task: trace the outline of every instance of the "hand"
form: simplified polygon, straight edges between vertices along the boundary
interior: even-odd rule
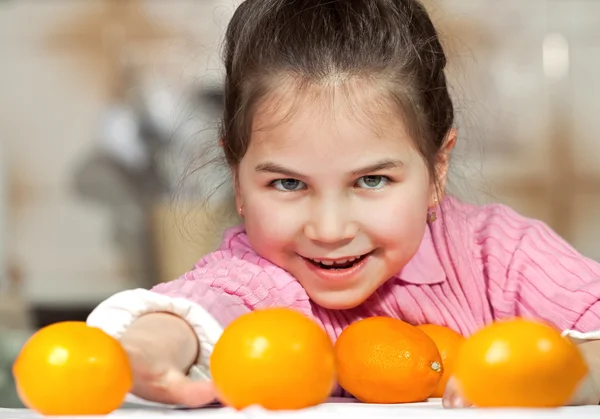
[[[600,404],[600,340],[580,340],[571,338],[573,342],[577,345],[588,366],[589,372],[587,376],[576,390],[572,398],[567,404],[572,406],[581,405],[596,405]],[[474,405],[464,398],[455,379],[452,376],[448,381],[442,403],[445,408],[454,408],[469,407]]]
[[[572,406],[579,405],[596,405],[599,403],[597,386],[590,374],[582,383],[573,396],[571,400],[567,404]],[[455,379],[452,376],[448,381],[442,402],[444,408],[462,408],[471,407],[474,405],[463,396]]]
[[[216,392],[211,382],[193,381],[186,376],[185,372],[197,357],[197,338],[186,322],[175,316],[163,313],[154,313],[140,318],[127,330],[121,339],[121,344],[128,354],[133,374],[133,387],[131,393],[143,399],[154,402],[173,405],[182,405],[188,407],[199,407],[212,402],[216,399]],[[188,344],[190,340],[195,344],[192,351]]]
[[[454,377],[450,377],[447,383],[443,398],[442,399],[442,404],[444,408],[457,408],[470,407],[473,405],[467,400],[465,400]]]

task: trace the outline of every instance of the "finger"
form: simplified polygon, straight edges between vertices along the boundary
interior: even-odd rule
[[[457,396],[457,390],[455,380],[451,377],[448,381],[446,386],[442,400],[442,404],[444,408],[453,408],[454,406],[455,399]]]
[[[458,408],[467,407],[471,405],[468,401],[466,401],[462,395],[457,382],[452,376],[448,381],[446,387],[444,395],[442,400],[442,404],[444,408]]]
[[[217,396],[213,383],[209,381],[194,381],[178,372],[171,377],[166,387],[166,395],[171,404],[181,405],[192,408],[204,406],[216,400]]]
[[[132,392],[135,395],[143,399],[162,404],[171,405],[179,405],[192,408],[200,407],[213,402],[216,398],[216,392],[212,383],[205,381],[193,381],[178,371],[171,371],[166,373],[158,380],[154,377],[147,381],[141,380],[136,380]]]

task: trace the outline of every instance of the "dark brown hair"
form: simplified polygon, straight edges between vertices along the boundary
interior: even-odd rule
[[[364,77],[385,83],[390,97],[399,105],[399,109],[418,149],[425,159],[432,175],[436,156],[453,123],[454,112],[444,73],[446,57],[436,31],[423,5],[418,0],[246,0],[236,10],[229,24],[226,35],[224,57],[226,71],[224,111],[221,129],[221,137],[226,160],[231,167],[235,167],[246,153],[251,133],[253,113],[257,104],[269,91],[269,83],[276,76],[289,75],[306,83],[317,83],[338,75],[346,77]]]

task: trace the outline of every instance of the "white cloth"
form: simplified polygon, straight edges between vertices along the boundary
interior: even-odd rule
[[[141,418],[145,419],[170,417],[224,419],[362,419],[366,418],[389,419],[479,419],[596,419],[600,417],[600,406],[587,406],[567,407],[555,409],[444,409],[438,399],[434,399],[428,402],[393,405],[379,405],[356,403],[324,403],[312,408],[295,411],[267,411],[258,407],[251,407],[239,412],[229,408],[217,409],[208,408],[187,410],[171,410],[143,408],[118,410],[110,414],[111,419]],[[21,409],[0,409],[0,419],[39,419],[39,415],[31,410]],[[82,416],[73,416],[69,419],[88,419]]]
[[[581,342],[591,340],[600,340],[600,331],[581,332],[573,330],[566,330],[562,332],[562,336],[567,336],[577,343],[577,342]]]
[[[104,301],[90,314],[87,320],[87,324],[99,328],[116,339],[120,339],[127,328],[138,318],[143,315],[154,312],[165,312],[176,315],[188,322],[198,336],[200,352],[198,358],[189,373],[190,378],[198,380],[210,380],[209,362],[212,351],[223,330],[220,324],[203,308],[198,304],[182,298],[173,298],[143,289],[135,289],[118,293]]]

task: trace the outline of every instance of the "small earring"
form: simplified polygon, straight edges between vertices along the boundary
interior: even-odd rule
[[[243,216],[243,205],[240,205],[238,208],[238,213],[242,218]]]
[[[435,208],[438,204],[438,200],[436,196],[434,199],[434,204],[433,208],[430,208],[428,212],[427,219],[428,222],[431,223],[435,222],[437,219],[437,214]]]

